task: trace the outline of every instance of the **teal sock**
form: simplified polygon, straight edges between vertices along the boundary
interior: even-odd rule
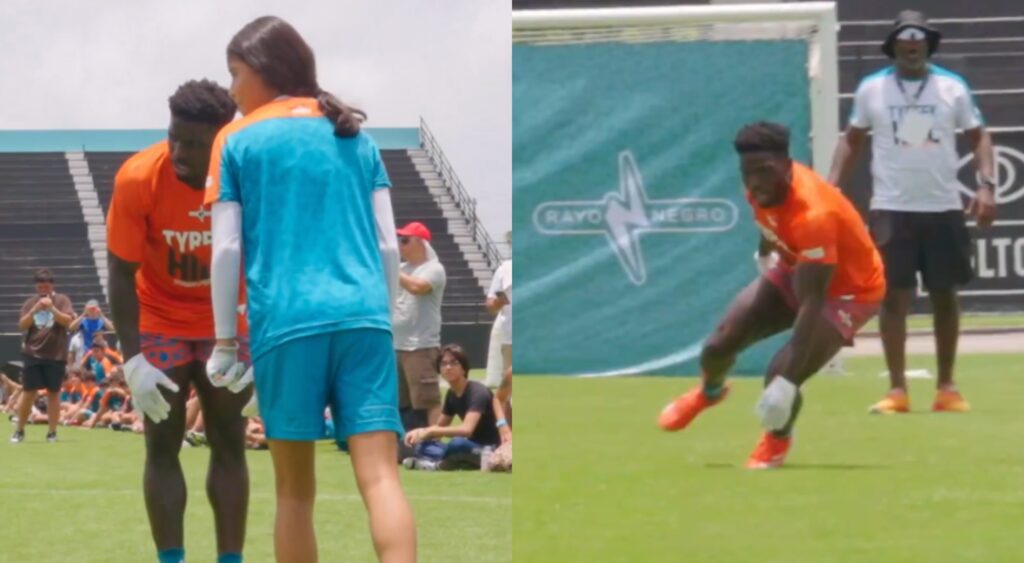
[[[220,553],[217,559],[217,563],[243,563],[242,553]]]
[[[185,552],[183,548],[173,548],[160,551],[157,554],[159,563],[184,563]]]
[[[702,388],[702,392],[704,396],[711,400],[717,399],[722,393],[724,389],[724,384],[720,383],[716,385],[710,385],[705,383]]]

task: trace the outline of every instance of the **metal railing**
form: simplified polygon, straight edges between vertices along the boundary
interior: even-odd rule
[[[440,173],[449,194],[468,222],[471,236],[474,242],[483,253],[490,269],[494,270],[502,263],[502,256],[493,240],[482,223],[478,219],[476,198],[469,195],[445,156],[439,144],[423,118],[421,116],[419,129],[421,145]]]

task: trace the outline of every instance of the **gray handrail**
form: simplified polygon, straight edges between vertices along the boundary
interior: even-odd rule
[[[468,194],[446,157],[435,137],[421,116],[419,132],[421,145],[431,159],[441,175],[449,194],[470,223],[470,233],[475,243],[482,251],[490,269],[495,270],[502,262],[501,254],[491,237],[483,225],[478,219],[476,209],[476,199]]]

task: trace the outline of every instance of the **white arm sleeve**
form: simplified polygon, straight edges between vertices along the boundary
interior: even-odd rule
[[[217,339],[227,339],[236,337],[239,285],[241,261],[241,238],[242,210],[238,202],[225,201],[212,204],[212,247],[211,270],[211,289],[216,335]]]
[[[373,204],[380,252],[388,289],[390,307],[393,313],[394,305],[397,298],[399,287],[399,268],[400,260],[395,222],[389,189],[377,189],[373,195]]]

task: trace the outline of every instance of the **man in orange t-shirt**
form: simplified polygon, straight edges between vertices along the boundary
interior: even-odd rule
[[[145,416],[146,456],[144,476],[144,492],[151,529],[160,561],[184,560],[183,526],[186,492],[184,476],[178,458],[185,430],[185,402],[192,384],[202,402],[211,452],[207,488],[215,516],[218,551],[222,557],[241,559],[248,497],[248,473],[244,457],[246,420],[239,414],[250,395],[213,387],[206,376],[205,364],[213,348],[215,335],[210,292],[211,226],[209,207],[203,204],[206,176],[215,134],[235,117],[236,107],[226,90],[211,81],[187,81],[169,100],[171,116],[168,138],[128,158],[117,174],[107,221],[108,232],[110,305],[117,334],[126,359],[123,369],[134,407]],[[239,349],[239,357],[246,358],[247,350]]]
[[[701,354],[702,385],[679,397],[663,409],[658,422],[663,429],[673,431],[684,429],[702,410],[723,400],[729,391],[724,378],[740,352],[756,342],[792,327],[792,339],[772,358],[757,408],[765,433],[746,464],[749,469],[780,467],[790,447],[793,426],[802,403],[799,386],[828,362],[845,345],[851,345],[856,332],[876,314],[886,290],[882,260],[859,214],[842,193],[808,168],[789,159],[789,130],[779,124],[760,122],[743,127],[734,142],[748,199],[763,237],[758,259],[762,274],[735,298],[717,329],[707,339]]]

